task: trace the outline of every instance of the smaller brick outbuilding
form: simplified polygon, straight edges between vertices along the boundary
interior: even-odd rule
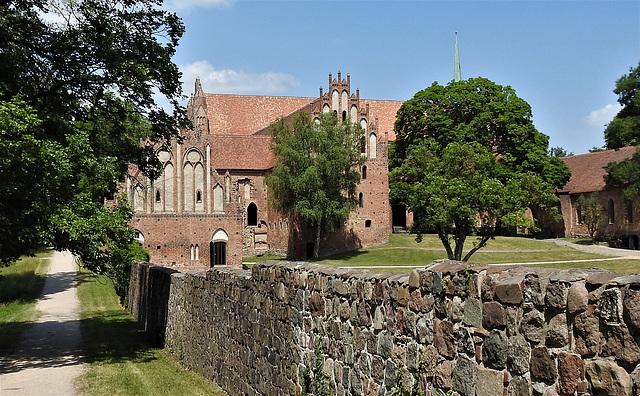
[[[587,226],[582,223],[580,214],[576,208],[576,200],[583,195],[591,195],[596,196],[604,212],[603,220],[597,231],[597,236],[611,239],[617,246],[638,249],[638,237],[640,233],[640,215],[638,211],[638,202],[627,203],[623,198],[621,190],[606,185],[604,178],[607,172],[605,168],[611,163],[619,162],[632,157],[637,147],[626,147],[616,150],[609,150],[561,158],[571,171],[571,178],[563,188],[556,191],[560,199],[563,219],[558,228],[557,233],[568,236],[588,235]]]

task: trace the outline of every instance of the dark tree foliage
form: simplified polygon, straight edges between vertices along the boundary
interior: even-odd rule
[[[565,149],[563,147],[557,146],[558,147],[553,147],[549,148],[549,156],[554,157],[560,157],[558,158],[572,156],[575,154],[573,152],[569,152]]]
[[[610,186],[622,189],[624,198],[628,203],[639,196],[640,196],[640,148],[634,152],[632,158],[616,163],[609,164],[606,169],[605,182]]]
[[[636,145],[640,144],[640,64],[635,68],[631,68],[628,74],[623,76],[616,81],[616,87],[614,91],[618,96],[618,101],[623,107],[607,127],[605,131],[605,140],[608,148],[617,148]],[[636,151],[631,158],[617,163],[607,165],[607,174],[605,178],[606,183],[610,186],[622,189],[625,200],[630,203],[640,195],[640,152]]]
[[[553,188],[564,186],[571,173],[561,159],[548,156],[548,137],[534,128],[530,106],[509,87],[503,87],[483,78],[477,78],[441,86],[436,83],[417,94],[401,106],[395,126],[397,138],[390,153],[391,182],[391,198],[408,206],[415,216],[410,230],[417,234],[419,241],[423,233],[434,232],[438,234],[450,258],[465,261],[503,226],[534,226],[523,214],[527,207],[539,207],[554,210],[557,199],[551,192]],[[467,236],[478,235],[478,243],[463,258],[463,247]]]
[[[271,205],[283,213],[295,213],[316,229],[313,257],[318,257],[321,232],[332,231],[339,229],[357,205],[355,194],[360,178],[359,166],[367,159],[360,153],[360,143],[364,132],[359,126],[348,121],[340,122],[334,113],[327,113],[320,116],[318,122],[311,120],[309,113],[301,112],[295,116],[292,124],[282,118],[270,124],[274,143],[273,147],[279,163],[272,171],[265,181],[270,191]]]
[[[74,252],[88,268],[116,279],[126,272],[126,261],[139,255],[140,249],[133,244],[133,232],[127,225],[133,213],[124,200],[106,208],[102,201],[116,192],[116,182],[123,179],[129,163],[135,164],[153,179],[159,174],[153,146],[166,143],[175,138],[180,127],[188,126],[184,110],[178,103],[181,97],[180,72],[171,59],[185,27],[176,15],[160,9],[161,1],[99,0],[66,1],[44,0],[10,0],[0,7],[0,144],[3,148],[0,159],[0,262],[4,265],[42,244]],[[154,102],[154,91],[166,97],[176,110],[169,115]]]
[[[604,134],[607,149],[613,149],[640,144],[640,61],[638,66],[630,69],[629,73],[617,80],[615,88],[613,92],[618,95],[618,101],[622,106],[622,108],[612,121],[608,124]]]

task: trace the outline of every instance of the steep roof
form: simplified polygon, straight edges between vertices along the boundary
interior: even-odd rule
[[[206,94],[206,99],[209,122],[210,133],[217,135],[248,135],[267,126],[279,117],[287,115],[313,101],[315,98],[295,97],[240,95],[218,94]]]
[[[374,118],[369,120],[369,122],[374,122],[377,117],[378,131],[383,134],[386,132],[388,133],[388,140],[391,141],[395,140],[394,124],[395,124],[397,112],[402,104],[402,101],[386,100],[364,100],[365,105],[369,104],[370,115]]]
[[[625,147],[620,149],[597,152],[567,157],[563,157],[562,159],[571,171],[571,177],[569,181],[562,189],[558,190],[559,193],[582,193],[599,191],[603,190],[606,186],[604,179],[606,172],[605,167],[609,164],[615,162],[619,162],[626,159],[631,158],[637,147]]]
[[[270,149],[271,141],[271,136],[261,136],[221,135],[209,140],[212,148],[211,159],[214,169],[268,170],[276,165],[276,160],[274,152]]]

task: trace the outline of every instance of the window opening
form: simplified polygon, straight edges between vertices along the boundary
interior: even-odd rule
[[[608,203],[608,220],[609,224],[614,224],[615,222],[615,208],[614,203],[612,199],[610,199]]]

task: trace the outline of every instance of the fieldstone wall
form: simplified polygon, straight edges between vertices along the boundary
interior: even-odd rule
[[[131,310],[157,337],[164,333],[165,348],[187,367],[215,381],[232,395],[301,395],[303,382],[318,386],[320,379],[331,395],[433,395],[639,395],[640,363],[640,276],[616,274],[597,269],[556,270],[519,267],[468,266],[463,263],[441,261],[403,276],[341,269],[305,263],[267,262],[255,265],[251,271],[219,267],[205,272],[153,274],[161,269],[134,262],[130,298]],[[166,304],[151,301],[157,298],[166,298]]]

